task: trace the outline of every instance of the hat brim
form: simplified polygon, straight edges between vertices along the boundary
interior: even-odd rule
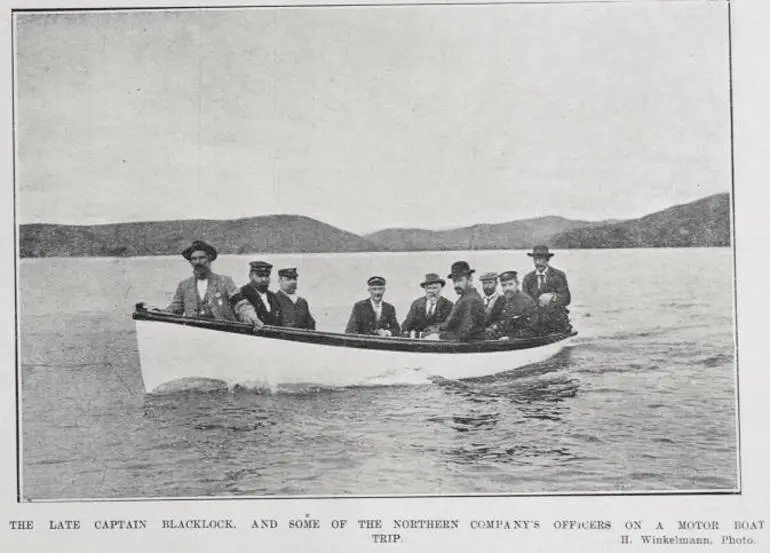
[[[193,251],[204,251],[209,257],[210,261],[214,261],[218,255],[217,251],[213,247],[206,245],[195,245],[189,247],[182,251],[182,255],[186,260],[190,261]]]
[[[556,254],[552,253],[534,253],[528,252],[527,255],[532,258],[541,257],[551,258]]]
[[[476,271],[473,269],[469,269],[469,270],[461,272],[462,273],[450,273],[447,278],[450,279],[455,279],[455,278],[468,276],[474,273]]]
[[[443,279],[437,279],[433,280],[430,280],[420,283],[420,286],[424,288],[429,285],[432,284],[441,284],[442,287],[446,285],[446,281]]]

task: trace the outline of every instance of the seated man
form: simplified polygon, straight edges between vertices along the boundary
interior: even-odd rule
[[[453,281],[455,290],[460,297],[454,305],[452,310],[446,321],[439,326],[440,331],[439,338],[443,340],[455,340],[460,341],[483,340],[485,336],[485,324],[486,314],[483,301],[473,285],[472,278],[473,271],[465,261],[459,261],[452,264],[449,277]]]
[[[500,320],[487,327],[486,332],[486,338],[493,340],[503,338],[520,338],[533,336],[537,333],[532,328],[537,325],[537,305],[531,297],[518,289],[517,271],[505,271],[499,275],[500,284],[504,295],[504,306]]]
[[[280,305],[275,294],[268,289],[270,280],[272,265],[263,261],[254,261],[250,263],[250,270],[249,274],[250,282],[241,287],[241,293],[253,306],[259,319],[265,324],[272,325],[279,325],[281,320]]]
[[[567,308],[571,301],[571,296],[567,280],[566,274],[550,265],[550,260],[555,254],[549,252],[548,246],[538,245],[527,255],[533,258],[535,270],[526,275],[522,284],[523,291],[532,297],[540,307],[540,333],[563,332],[571,329],[568,316],[569,312]]]
[[[482,274],[479,278],[482,286],[482,292],[481,297],[484,302],[486,313],[486,318],[485,325],[489,326],[499,321],[501,318],[505,302],[502,295],[498,290],[497,281],[498,283],[498,273],[490,272]]]
[[[296,268],[285,268],[278,271],[279,279],[279,290],[276,295],[279,305],[281,319],[279,324],[283,326],[304,329],[315,330],[316,323],[310,312],[308,302],[303,298],[296,294],[298,275]]]
[[[413,301],[406,318],[401,327],[403,333],[408,334],[412,331],[426,333],[436,332],[439,324],[445,321],[452,309],[453,302],[443,297],[440,293],[447,282],[434,273],[428,273],[420,285],[425,291],[425,295]]]
[[[231,277],[215,274],[211,269],[211,264],[217,257],[217,250],[203,241],[196,240],[182,252],[182,256],[189,261],[193,271],[193,276],[179,283],[175,294],[166,311],[179,315],[234,321],[238,320],[251,324],[258,328],[262,325],[253,308],[237,288]]]
[[[384,301],[383,298],[385,291],[386,280],[379,276],[372,276],[367,282],[370,297],[355,303],[344,333],[386,336],[398,335],[401,331],[396,317],[396,312],[394,306]]]

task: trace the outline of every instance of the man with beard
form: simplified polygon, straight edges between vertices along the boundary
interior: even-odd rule
[[[217,257],[217,251],[204,241],[196,240],[182,252],[182,256],[189,261],[193,269],[193,276],[179,283],[175,295],[166,310],[177,315],[233,321],[239,320],[251,324],[258,328],[263,326],[254,309],[238,289],[230,276],[217,275],[211,269],[211,264]]]
[[[519,290],[518,285],[517,272],[512,270],[501,273],[499,277],[500,283],[503,293],[503,302],[504,306],[500,320],[486,328],[486,339],[515,338],[531,337],[536,333],[531,328],[537,325],[536,318],[537,305],[531,297]]]
[[[460,297],[456,302],[447,320],[441,324],[439,338],[443,340],[470,341],[475,340],[483,340],[485,336],[485,325],[486,313],[483,301],[473,285],[472,276],[474,271],[466,261],[459,261],[452,264],[449,277],[453,282],[455,290]]]
[[[434,273],[428,273],[420,285],[425,291],[425,295],[413,301],[402,327],[402,332],[407,334],[413,331],[428,334],[437,332],[439,324],[445,321],[452,309],[453,302],[443,297],[441,293],[446,281]]]
[[[367,282],[370,297],[355,303],[344,333],[376,335],[384,337],[398,335],[400,331],[400,327],[396,317],[396,312],[394,306],[384,301],[383,298],[385,291],[386,280],[379,276],[372,276]]]
[[[304,329],[315,330],[316,323],[310,312],[308,302],[303,298],[296,294],[298,279],[298,273],[296,268],[285,268],[278,271],[279,281],[279,291],[275,294],[279,304],[280,315],[281,319],[279,324],[283,326]]]
[[[481,297],[485,305],[486,315],[485,325],[489,326],[499,321],[501,318],[505,302],[502,295],[498,290],[498,275],[492,272],[482,274],[479,278],[482,286],[482,292]]]
[[[568,316],[569,312],[567,308],[571,301],[571,296],[567,280],[566,274],[550,265],[550,259],[554,256],[545,245],[537,245],[527,255],[533,258],[535,269],[524,277],[522,284],[523,291],[532,297],[539,305],[540,326],[539,331],[543,333],[567,331],[571,329]]]
[[[250,282],[241,287],[241,293],[253,306],[259,319],[265,324],[272,325],[276,325],[280,324],[281,317],[280,312],[280,305],[275,294],[268,290],[271,275],[272,265],[263,261],[254,261],[250,263],[250,272],[249,274]]]

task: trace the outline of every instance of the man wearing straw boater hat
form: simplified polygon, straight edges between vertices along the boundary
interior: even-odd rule
[[[542,309],[542,316],[546,331],[554,331],[565,330],[569,328],[568,312],[567,307],[571,301],[571,296],[567,280],[566,274],[550,265],[550,259],[554,256],[545,245],[537,245],[527,255],[533,259],[535,270],[525,276],[522,283],[523,291],[535,300]]]
[[[413,301],[406,318],[402,325],[402,332],[408,334],[413,331],[427,334],[436,332],[440,323],[444,322],[452,310],[453,302],[444,297],[440,294],[447,281],[441,279],[437,273],[428,273],[420,285],[425,291],[425,295]]]
[[[466,261],[458,261],[452,264],[448,278],[453,281],[455,291],[460,297],[454,305],[452,310],[446,321],[440,325],[440,339],[445,340],[472,341],[471,340],[484,340],[486,313],[484,303],[473,285],[472,276],[474,272]]]
[[[249,275],[250,282],[241,287],[241,292],[254,308],[258,317],[264,324],[273,325],[279,325],[281,320],[280,304],[275,294],[268,289],[269,287],[272,268],[272,264],[262,261],[253,261],[249,263],[250,270]]]
[[[481,297],[484,302],[486,311],[486,318],[485,325],[489,326],[497,322],[501,319],[505,301],[498,289],[498,275],[494,272],[488,272],[480,275],[479,279],[482,286],[482,290]]]
[[[296,268],[283,268],[278,271],[279,281],[279,290],[275,294],[280,306],[280,325],[289,327],[312,330],[316,329],[316,323],[310,312],[308,302],[303,298],[296,294],[298,278],[298,273]]]
[[[262,324],[253,308],[240,292],[231,277],[217,274],[211,270],[211,264],[217,257],[216,249],[202,240],[196,240],[180,254],[189,262],[193,270],[193,276],[179,283],[172,301],[166,310],[177,315],[233,321],[239,320],[253,325],[258,329]]]
[[[345,330],[346,333],[376,335],[385,337],[399,335],[400,327],[396,317],[396,312],[394,306],[384,301],[383,297],[385,292],[386,279],[380,276],[372,276],[367,281],[368,289],[370,297],[355,303]]]

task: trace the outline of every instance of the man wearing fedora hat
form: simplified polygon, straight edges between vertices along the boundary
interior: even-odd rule
[[[550,265],[550,259],[555,255],[544,245],[537,245],[527,255],[533,259],[535,270],[527,274],[524,278],[522,284],[523,291],[535,300],[542,309],[542,319],[547,331],[556,331],[566,329],[569,325],[567,306],[572,302],[566,274]]]
[[[273,325],[279,325],[281,320],[280,304],[275,294],[268,289],[269,287],[272,268],[272,264],[262,261],[253,261],[249,263],[250,270],[249,275],[250,282],[241,287],[241,292],[254,308],[258,317],[264,324]]]
[[[182,251],[182,256],[189,261],[193,269],[193,276],[179,283],[175,295],[166,310],[177,315],[235,321],[238,320],[252,324],[257,328],[263,326],[254,309],[240,292],[231,277],[217,274],[211,270],[211,264],[217,257],[217,252],[214,247],[201,240],[196,240],[189,247]]]
[[[384,301],[383,298],[385,291],[386,280],[380,276],[372,276],[367,281],[368,289],[370,297],[355,303],[352,309],[350,317],[344,332],[351,334],[363,334],[385,336],[392,336],[400,334],[400,327],[396,317],[396,312],[394,306]]]
[[[434,273],[428,273],[420,285],[425,291],[425,295],[413,301],[401,328],[403,333],[407,334],[413,331],[427,334],[437,331],[438,325],[446,320],[452,310],[453,302],[443,297],[441,293],[446,281]]]
[[[537,305],[531,297],[519,290],[517,271],[510,270],[502,272],[499,276],[500,283],[503,293],[503,298],[504,307],[500,320],[486,328],[486,339],[515,338],[521,338],[535,334],[532,328],[536,326],[536,313]]]
[[[316,323],[310,312],[308,302],[303,298],[296,294],[298,277],[298,273],[296,268],[283,268],[278,271],[279,281],[279,289],[275,295],[278,301],[280,308],[280,325],[289,327],[312,330],[316,329]]]
[[[439,338],[443,340],[457,340],[461,341],[484,340],[486,313],[484,303],[473,285],[472,278],[474,271],[466,261],[459,261],[452,264],[448,278],[453,281],[455,291],[460,297],[455,303],[451,312],[445,322],[440,325],[440,333]]]

